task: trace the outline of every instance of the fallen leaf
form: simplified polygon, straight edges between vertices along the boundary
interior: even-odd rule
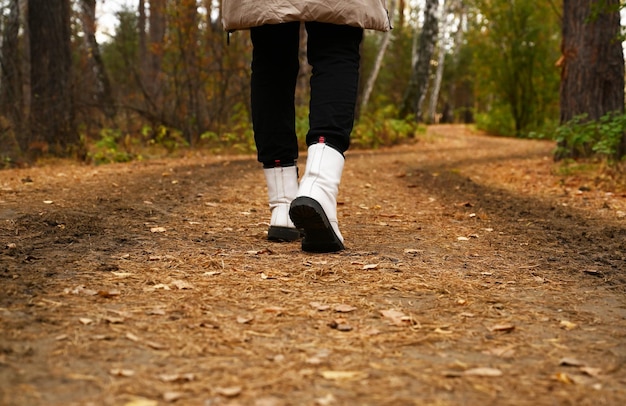
[[[469,241],[469,239],[470,238],[461,236],[456,238],[458,239],[456,240],[461,241]]]
[[[284,308],[276,306],[271,306],[273,307],[270,307],[263,309],[264,312],[269,313],[276,313],[274,314],[280,315],[284,312]]]
[[[110,290],[106,291],[102,290],[97,292],[98,296],[105,298],[111,298],[116,297],[120,295],[120,291],[118,290]]]
[[[264,273],[261,273],[261,279],[266,280],[278,279],[276,277],[268,275]]]
[[[564,366],[582,367],[586,365],[585,363],[577,359],[568,357],[564,357],[566,358],[562,358],[559,362],[559,365]]]
[[[601,375],[602,371],[600,368],[596,368],[590,367],[585,366],[580,368],[580,371],[585,374],[592,377],[597,377]]]
[[[561,320],[559,325],[560,325],[561,328],[569,331],[575,329],[577,326],[578,325],[574,323],[566,320]]]
[[[435,333],[440,334],[451,334],[454,332],[445,328],[436,328],[434,331]]]
[[[119,278],[126,278],[131,276],[134,274],[127,272],[112,272],[113,275]]]
[[[235,397],[241,394],[242,390],[242,388],[237,386],[232,386],[234,387],[219,387],[215,389],[215,392],[220,395],[226,397],[230,398]]]
[[[492,377],[498,377],[503,375],[502,371],[498,369],[494,368],[484,367],[478,367],[480,368],[475,368],[467,370],[463,372],[463,375],[469,376]]]
[[[341,318],[333,320],[329,323],[328,324],[329,327],[336,330],[344,332],[348,332],[353,330],[352,326],[350,326],[346,320],[342,318]]]
[[[399,311],[391,309],[385,310],[380,311],[381,315],[391,321],[394,325],[399,326],[403,326],[410,325],[412,321],[410,317]]]
[[[184,290],[189,289],[189,290],[194,288],[192,284],[188,282],[181,280],[175,280],[170,283],[180,290]]]
[[[603,275],[602,272],[599,271],[594,269],[586,269],[588,270],[584,270],[583,272],[589,275],[600,277],[604,276]]]
[[[319,311],[325,311],[330,309],[330,305],[323,304],[319,302],[310,302],[309,305],[315,309]]]
[[[340,313],[348,313],[357,310],[357,308],[350,305],[344,304],[337,304],[339,305],[335,305],[333,308],[334,311]]]
[[[409,254],[413,255],[423,253],[423,250],[413,249],[405,249],[404,252],[405,254]]]
[[[153,227],[149,230],[153,233],[161,233],[166,232],[166,228],[164,227]]]
[[[511,358],[514,356],[515,352],[513,346],[507,346],[505,347],[501,347],[486,349],[488,350],[483,351],[483,353],[490,355],[492,355],[503,358]]]
[[[131,377],[135,375],[135,371],[128,369],[122,369],[114,368],[116,369],[111,369],[109,372],[110,375],[118,377]]]
[[[81,295],[93,296],[97,294],[97,291],[89,289],[88,289],[84,286],[76,286],[76,287],[72,289],[68,288],[64,290],[64,293],[67,294]]]
[[[166,349],[167,347],[166,345],[152,341],[147,341],[145,344],[149,347],[153,349],[158,350]]]
[[[368,373],[363,371],[335,371],[329,370],[327,371],[323,371],[320,373],[323,378],[329,380],[359,380],[368,378]]]
[[[88,318],[79,318],[80,323],[84,325],[88,325],[93,324],[94,321],[92,319]]]
[[[166,382],[172,382],[179,383],[190,382],[195,380],[195,375],[192,373],[186,373],[184,374],[162,374],[158,376],[161,381]]]
[[[126,320],[122,317],[106,316],[105,316],[104,315],[103,320],[110,324],[121,324]]]
[[[515,326],[511,324],[499,324],[493,326],[489,328],[490,331],[495,332],[502,332],[509,333],[515,330]]]
[[[161,289],[167,291],[171,290],[171,288],[166,284],[159,284],[155,285],[150,288],[148,288],[148,290],[153,291],[159,290]]]
[[[366,270],[377,269],[379,265],[378,263],[374,264],[367,264],[363,266],[363,270]]]
[[[242,324],[247,324],[251,322],[254,318],[254,316],[242,317],[244,316],[238,316],[236,320],[237,320],[237,323]]]
[[[126,333],[125,337],[131,341],[135,342],[139,342],[141,339],[139,337],[132,333],[128,332],[129,333]]]
[[[568,374],[560,372],[554,375],[555,379],[560,382],[566,384],[573,384],[574,382],[571,377]]]

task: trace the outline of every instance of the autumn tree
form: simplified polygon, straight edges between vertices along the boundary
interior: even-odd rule
[[[475,92],[479,102],[479,123],[483,128],[501,135],[513,135],[522,136],[543,126],[549,119],[557,114],[558,98],[558,73],[553,65],[558,58],[558,16],[548,4],[531,0],[521,0],[513,2],[496,2],[488,0],[474,0],[474,21],[469,40],[474,53],[473,68],[476,79]]]

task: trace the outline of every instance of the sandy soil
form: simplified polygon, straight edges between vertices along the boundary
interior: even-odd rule
[[[305,254],[297,242],[277,244],[265,240],[269,213],[263,174],[252,156],[225,157],[201,156],[95,167],[65,164],[0,172],[0,405],[255,405],[626,405],[626,193],[589,174],[560,175],[550,156],[553,143],[488,137],[459,126],[436,126],[415,144],[374,151],[349,151],[340,192],[339,219],[348,250],[335,254]]]

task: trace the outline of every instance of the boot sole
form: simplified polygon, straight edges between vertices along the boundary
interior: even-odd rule
[[[301,238],[301,234],[299,230],[295,228],[284,227],[276,226],[270,226],[268,230],[268,234],[267,238],[269,241],[280,242],[290,242],[295,241]]]
[[[344,245],[335,233],[321,205],[314,199],[307,197],[298,197],[292,201],[290,208],[289,214],[296,228],[304,230],[304,237],[302,241],[302,250],[308,252],[323,253],[340,251],[345,249]]]

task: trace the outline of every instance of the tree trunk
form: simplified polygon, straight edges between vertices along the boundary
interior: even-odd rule
[[[445,33],[446,27],[442,27],[442,33],[439,37],[439,50],[436,73],[432,88],[427,115],[427,122],[432,123],[439,122],[436,118],[436,111],[443,75],[444,65],[446,52],[445,51]],[[449,12],[450,0],[444,0],[442,11],[442,16],[445,17]]]
[[[384,35],[374,65],[373,69],[366,83],[363,94],[358,114],[366,111],[372,91],[379,73],[388,47],[392,38],[391,30],[384,33]],[[389,8],[389,18],[393,23],[394,11],[396,7],[397,0],[391,0]]]
[[[457,85],[457,80],[452,80],[448,89],[449,97],[444,109],[442,121],[446,123],[451,123],[456,122],[455,118]],[[466,8],[463,0],[458,1],[458,21],[457,30],[453,38],[454,38],[452,49],[458,50],[462,45],[464,38],[464,25],[467,18]],[[456,69],[459,65],[460,57],[460,52],[455,52],[452,57],[452,64]],[[465,110],[469,110],[468,106]]]
[[[89,65],[95,77],[95,99],[100,109],[104,112],[108,119],[112,119],[115,115],[115,108],[113,100],[110,81],[105,69],[103,61],[100,53],[100,49],[95,36],[96,30],[96,0],[81,0],[82,12],[81,14],[86,46],[88,53],[89,61]]]
[[[138,50],[139,64],[144,72],[146,72],[147,66],[147,57],[148,53],[147,50],[146,27],[146,22],[147,20],[146,15],[145,4],[145,0],[139,0],[138,5],[138,24],[137,28],[138,34]]]
[[[428,85],[430,74],[431,61],[438,33],[438,17],[437,19],[438,0],[426,0],[424,15],[424,25],[419,38],[418,55],[417,61],[413,68],[411,77],[405,93],[400,112],[400,117],[405,118],[412,116],[415,121],[422,121],[422,106]]]
[[[563,40],[562,44],[560,105],[561,109],[560,122],[564,124],[579,115],[586,114],[588,120],[596,120],[610,112],[624,113],[624,59],[621,41],[619,40],[620,26],[619,0],[607,0],[599,7],[599,2],[592,0],[563,0]],[[619,152],[620,157],[626,153],[626,135]]]
[[[146,73],[146,79],[144,85],[148,95],[151,99],[151,104],[158,104],[161,92],[161,74],[163,51],[164,41],[166,29],[166,0],[149,0],[150,4],[148,42],[148,49]]]
[[[406,4],[405,0],[399,0],[398,13],[399,11],[398,25],[397,29],[402,30],[405,24],[405,12]],[[390,9],[393,10],[393,8]]]
[[[71,47],[70,4],[69,0],[28,0],[28,23],[30,40],[31,78],[31,103],[29,148],[33,149],[36,142],[42,152],[48,151],[56,155],[69,155],[75,152],[74,148],[79,147],[79,137],[75,127],[74,119],[75,115],[71,89],[71,76],[72,60]]]
[[[8,7],[9,11],[4,22],[2,33],[2,45],[0,57],[0,116],[3,116],[9,121],[5,123],[0,117],[0,151],[3,157],[8,156],[15,157],[19,150],[25,150],[27,146],[24,142],[19,144],[23,137],[15,136],[23,133],[22,128],[23,124],[23,108],[22,75],[20,62],[21,58],[19,44],[20,17],[18,0],[10,0]]]

